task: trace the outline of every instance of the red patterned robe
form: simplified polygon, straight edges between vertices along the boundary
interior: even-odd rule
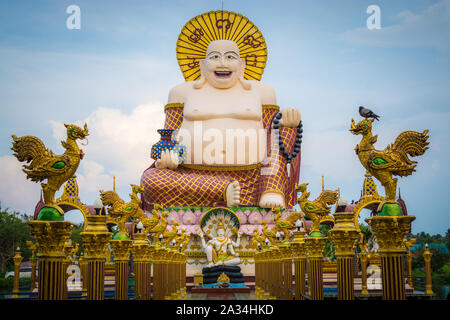
[[[252,165],[233,167],[223,167],[196,165],[180,164],[176,170],[155,168],[154,164],[144,171],[141,181],[144,191],[142,198],[142,206],[144,210],[150,210],[155,202],[165,207],[190,206],[212,206],[226,203],[225,192],[229,182],[238,181],[241,189],[240,200],[240,206],[258,206],[261,195],[268,192],[282,193],[287,208],[292,208],[297,202],[297,194],[295,186],[299,178],[301,150],[291,164],[290,178],[286,170],[286,160],[278,149],[278,140],[275,146],[271,146],[270,136],[272,128],[272,122],[279,109],[276,105],[263,105],[262,119],[264,127],[267,131],[268,154],[270,161],[267,166]],[[165,106],[166,117],[164,127],[166,129],[180,129],[183,119],[183,103],[172,103]],[[297,133],[297,128],[280,127],[280,135],[289,154],[293,152]],[[264,171],[264,176],[260,173]]]

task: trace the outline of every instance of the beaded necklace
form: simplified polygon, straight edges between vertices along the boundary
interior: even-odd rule
[[[289,178],[290,176],[290,166],[292,159],[294,159],[300,151],[300,146],[302,141],[303,125],[301,120],[298,126],[297,125],[297,130],[296,141],[294,146],[294,150],[290,155],[284,145],[284,144],[279,132],[279,124],[280,120],[282,117],[282,113],[280,112],[278,113],[277,113],[273,121],[273,128],[276,135],[278,137],[279,149],[282,154],[286,159],[287,163],[287,173]]]

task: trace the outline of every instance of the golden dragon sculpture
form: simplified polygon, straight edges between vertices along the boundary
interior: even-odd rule
[[[265,236],[259,234],[259,229],[257,228],[255,228],[251,234],[250,233],[252,243],[254,247],[254,248],[258,249],[259,248],[263,248],[265,244]]]
[[[417,162],[409,159],[408,155],[412,157],[423,155],[428,148],[428,134],[429,130],[426,130],[421,133],[414,131],[406,131],[399,134],[394,143],[389,145],[383,150],[376,150],[374,145],[377,141],[378,135],[372,136],[372,124],[375,119],[365,119],[356,124],[352,118],[350,132],[355,135],[362,135],[361,142],[356,146],[355,151],[363,167],[374,177],[379,180],[385,189],[385,200],[391,202],[395,202],[397,185],[397,178],[392,178],[393,175],[402,177],[411,175],[416,170]]]
[[[41,182],[45,205],[50,206],[55,206],[55,194],[67,180],[73,177],[79,165],[80,161],[84,157],[84,153],[78,146],[76,141],[79,139],[84,139],[89,135],[86,123],[83,129],[73,124],[69,125],[65,124],[67,131],[67,137],[66,141],[60,141],[65,151],[62,155],[56,155],[51,150],[46,148],[44,144],[39,138],[32,136],[17,137],[16,135],[12,135],[13,140],[12,149],[16,158],[21,162],[28,162],[22,166],[27,178],[35,182]],[[44,179],[47,179],[47,183],[43,183]]]
[[[288,219],[282,219],[282,213],[280,208],[274,208],[273,207],[272,212],[276,215],[274,219],[275,225],[275,232],[279,231],[283,232],[285,239],[285,241],[289,241],[289,239],[290,235],[289,230],[295,229],[296,225],[295,224],[297,220],[302,220],[303,218],[301,212],[291,212],[287,218]]]
[[[128,231],[124,224],[131,219],[143,218],[141,217],[145,215],[143,211],[140,207],[141,201],[137,195],[143,192],[143,188],[137,185],[131,184],[132,192],[129,196],[131,201],[130,202],[126,202],[119,197],[115,190],[107,191],[100,190],[100,197],[102,202],[105,207],[107,207],[108,215],[107,223],[112,223],[117,225],[119,229],[119,233],[123,233],[129,236]]]
[[[326,221],[334,221],[333,217],[330,214],[331,209],[331,205],[335,204],[338,200],[339,196],[339,191],[337,190],[333,191],[329,190],[322,190],[321,194],[313,201],[309,201],[310,192],[307,191],[307,187],[308,183],[304,183],[297,186],[296,191],[302,193],[298,200],[298,203],[304,215],[311,219],[313,223],[309,233],[320,232],[320,226],[321,222]]]

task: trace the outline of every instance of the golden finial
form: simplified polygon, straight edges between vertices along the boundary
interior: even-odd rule
[[[222,218],[219,218],[219,220],[216,230],[222,229],[225,230],[224,223],[223,225]]]
[[[217,282],[228,282],[229,284],[230,280],[229,277],[223,272],[222,273],[218,278]]]

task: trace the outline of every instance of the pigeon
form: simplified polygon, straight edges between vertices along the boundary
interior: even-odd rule
[[[379,121],[379,116],[374,113],[369,109],[362,107],[364,106],[359,106],[359,114],[363,117],[367,119],[368,118],[373,118]]]

